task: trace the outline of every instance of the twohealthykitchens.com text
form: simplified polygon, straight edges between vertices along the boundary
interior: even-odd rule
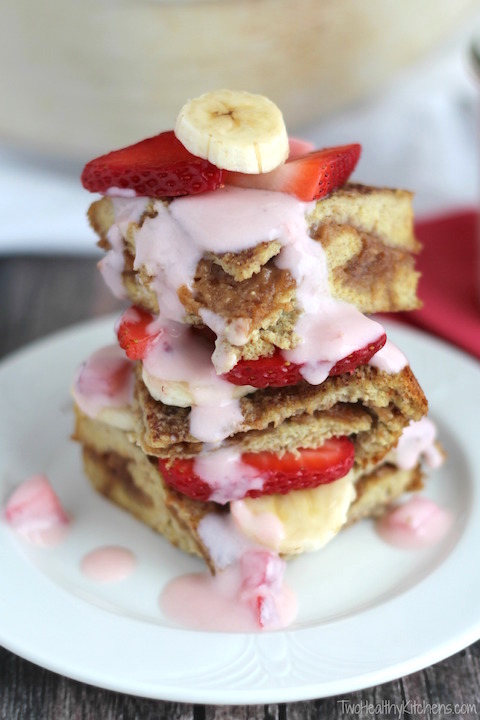
[[[341,711],[349,716],[360,718],[364,717],[397,718],[421,717],[430,718],[434,717],[461,716],[465,718],[473,718],[478,716],[476,703],[445,703],[441,702],[431,703],[424,701],[410,701],[394,702],[386,700],[377,703],[364,701],[356,702],[345,699],[336,701],[341,707]]]

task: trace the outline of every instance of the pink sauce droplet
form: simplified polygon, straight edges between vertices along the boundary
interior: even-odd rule
[[[102,583],[108,583],[120,581],[131,575],[135,568],[136,563],[136,559],[133,553],[129,550],[125,548],[117,546],[106,546],[94,550],[84,556],[81,562],[81,570],[84,575],[90,579]]]
[[[275,555],[264,551],[250,551],[243,556],[241,562],[235,563],[213,577],[207,572],[181,576],[171,581],[165,588],[159,601],[165,616],[183,626],[204,631],[253,632],[265,629],[276,629],[288,626],[294,620],[297,610],[297,600],[292,590],[283,583],[284,562]]]
[[[432,545],[438,542],[448,533],[453,521],[452,515],[432,501],[424,497],[414,497],[408,501],[386,512],[377,523],[376,528],[383,540],[396,547],[404,549],[421,549]]]

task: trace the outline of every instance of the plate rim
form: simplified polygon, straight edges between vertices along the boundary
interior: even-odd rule
[[[135,678],[119,680],[106,674],[100,681],[95,672],[82,671],[71,661],[65,665],[65,657],[57,662],[39,649],[16,643],[0,625],[0,642],[6,648],[30,661],[62,675],[99,687],[148,698],[177,702],[240,705],[262,703],[300,701],[352,692],[389,681],[424,668],[459,651],[480,637],[480,608],[478,616],[452,638],[444,638],[420,656],[404,658],[382,669],[366,669],[352,677],[280,687],[257,686],[248,690],[231,688],[221,689],[194,687],[174,687],[146,681],[142,684]],[[39,339],[2,358],[0,362],[0,386],[5,373],[17,363],[37,354],[53,352],[58,343],[63,344],[82,335],[94,336],[110,327],[113,339],[113,321],[118,314],[105,316],[70,326]],[[476,359],[442,340],[418,329],[390,321],[384,323],[388,333],[410,338],[414,345],[433,347],[451,362],[460,364],[480,376],[480,365]],[[255,653],[267,653],[285,643],[278,640],[312,633],[312,628],[299,628],[262,634],[207,633],[222,640],[233,636],[242,653],[249,652],[255,662]],[[397,602],[405,602],[404,595],[400,598],[392,598],[381,606],[367,611],[374,612],[385,622],[395,613]],[[159,626],[158,631],[168,639],[185,635],[191,637],[192,631]],[[335,622],[314,629],[330,639],[333,625],[341,625],[342,621]],[[5,606],[5,594],[0,592],[0,607]],[[122,622],[139,623],[136,619],[122,618]],[[87,616],[92,613],[83,606],[80,612]],[[410,602],[415,600],[415,586],[410,594]],[[455,557],[449,557],[443,567],[449,566]],[[458,543],[456,549],[469,539],[464,537]],[[475,449],[477,463],[480,458],[479,450]],[[77,598],[70,598],[75,604],[82,602]]]

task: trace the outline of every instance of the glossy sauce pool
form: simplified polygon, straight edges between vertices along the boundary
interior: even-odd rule
[[[431,546],[440,541],[448,532],[453,521],[452,515],[432,501],[424,497],[414,497],[404,503],[397,506],[386,512],[377,523],[376,528],[381,538],[391,545],[403,549],[416,550]]]

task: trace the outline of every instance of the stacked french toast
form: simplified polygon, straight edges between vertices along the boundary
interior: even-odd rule
[[[370,315],[418,308],[415,254],[420,249],[413,232],[412,196],[409,192],[349,183],[361,151],[356,144],[320,150],[288,137],[280,111],[266,97],[222,89],[187,102],[179,114],[175,129],[90,161],[82,174],[84,187],[103,196],[91,205],[88,216],[105,254],[98,266],[111,291],[129,305],[114,327],[118,343],[99,349],[79,369],[73,385],[76,416],[75,439],[82,444],[85,471],[96,489],[184,550],[202,556],[214,574],[234,562],[249,548],[261,548],[284,557],[320,549],[345,526],[361,518],[378,516],[399,496],[422,487],[422,455],[432,454],[435,441],[427,416],[427,401],[404,354],[390,342],[381,323]]]

